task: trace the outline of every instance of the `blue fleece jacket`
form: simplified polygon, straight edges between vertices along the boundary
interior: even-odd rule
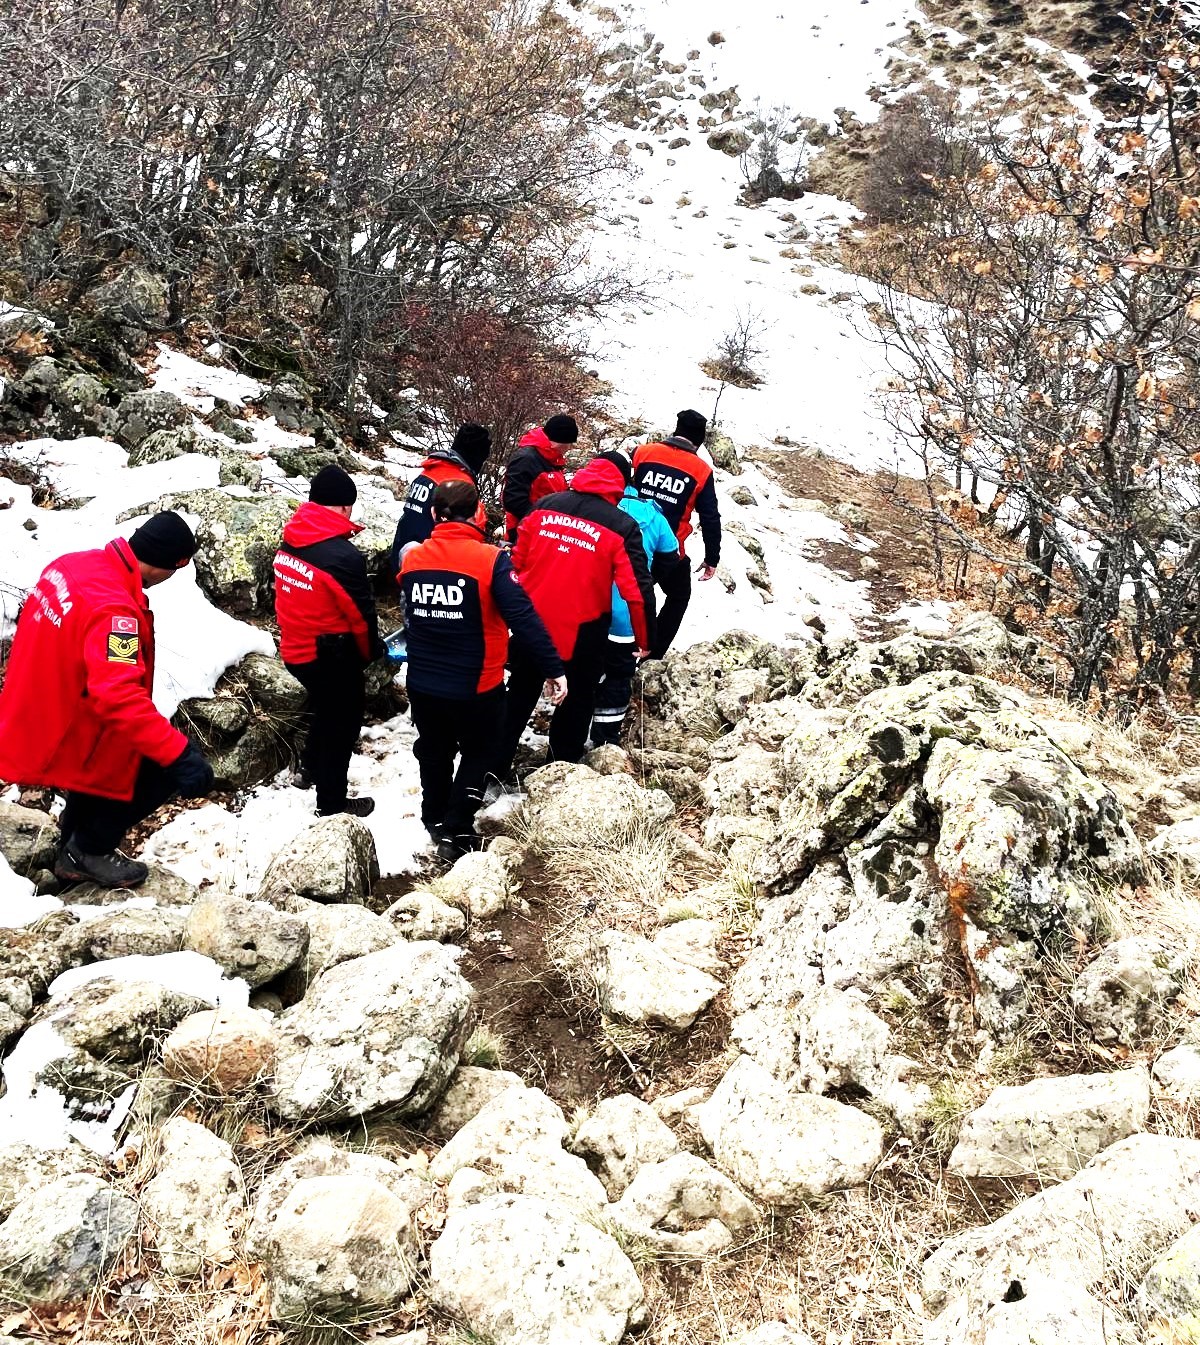
[[[656,556],[663,554],[679,555],[679,543],[657,503],[641,498],[634,486],[628,486],[618,506],[639,524],[648,565],[652,564]],[[625,642],[633,640],[633,630],[628,606],[614,585],[612,597],[612,615],[609,638]]]

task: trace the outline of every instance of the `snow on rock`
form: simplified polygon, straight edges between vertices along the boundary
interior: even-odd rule
[[[0,852],[0,929],[13,929],[23,927],[62,907],[62,903],[56,896],[37,894],[31,881],[14,873],[4,856]]]
[[[223,366],[201,362],[160,342],[154,368],[151,374],[151,386],[156,390],[171,392],[187,405],[205,414],[212,412],[215,397],[233,403],[245,402],[260,395],[264,387],[259,381]]]

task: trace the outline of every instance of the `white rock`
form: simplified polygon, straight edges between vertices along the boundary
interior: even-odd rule
[[[704,972],[677,962],[645,938],[617,930],[602,931],[596,940],[594,974],[603,1009],[613,1017],[629,1022],[661,1025],[679,1030],[689,1027],[723,988],[721,982]]]
[[[1170,1006],[1182,991],[1186,972],[1186,955],[1156,939],[1136,936],[1111,942],[1080,974],[1072,990],[1071,1001],[1078,1017],[1088,1025],[1097,1041],[1135,1047],[1164,1032],[1169,1021]]]
[[[925,1331],[925,1345],[1102,1345],[1122,1345],[1128,1338],[1119,1332],[1119,1318],[1105,1305],[1075,1285],[1033,1274],[1009,1286],[999,1301],[980,1300],[969,1294],[956,1299]]]
[[[604,1188],[582,1160],[562,1148],[570,1130],[561,1109],[540,1090],[515,1086],[505,1090],[485,1106],[435,1156],[429,1168],[435,1180],[447,1182],[462,1168],[479,1168],[492,1175],[500,1188],[570,1204],[587,1213],[597,1212],[608,1203]]]
[[[317,901],[363,903],[379,873],[378,860],[373,836],[367,825],[358,818],[343,814],[321,819],[297,835],[272,861],[264,875],[258,894],[261,899],[279,905],[288,897],[296,896]]]
[[[731,1338],[730,1345],[814,1345],[812,1337],[802,1330],[779,1323],[768,1323],[738,1333]]]
[[[500,857],[489,851],[467,853],[460,857],[449,871],[431,884],[434,895],[450,905],[470,914],[474,919],[484,919],[495,915],[506,908],[512,897],[511,883],[507,867]]]
[[[324,904],[297,899],[291,909],[309,927],[308,951],[289,980],[289,989],[294,978],[295,992],[299,995],[323,972],[346,961],[381,951],[398,942],[400,934],[391,921],[370,911],[366,907],[351,903]]]
[[[400,898],[385,912],[385,916],[394,926],[398,933],[407,939],[445,941],[455,939],[466,930],[466,916],[462,911],[444,901],[433,893],[422,890],[411,892]]]
[[[237,1256],[237,1242],[246,1214],[244,1183],[230,1146],[202,1126],[182,1118],[172,1118],[159,1131],[159,1152],[155,1174],[142,1192],[143,1211],[153,1229],[154,1243],[164,1269],[173,1276],[188,1277],[198,1275],[205,1265],[226,1264]]]
[[[590,1159],[611,1200],[618,1200],[643,1165],[658,1162],[679,1152],[680,1145],[674,1134],[647,1104],[627,1093],[601,1100],[579,1125],[569,1145],[571,1150],[585,1159]]]
[[[642,1166],[620,1199],[612,1206],[609,1215],[616,1226],[649,1240],[658,1250],[667,1255],[702,1257],[718,1253],[731,1246],[736,1238],[757,1226],[759,1215],[755,1207],[729,1178],[692,1153],[677,1153],[662,1161]]]
[[[927,1259],[921,1271],[926,1302],[937,1311],[967,1289],[980,1300],[1001,1301],[1013,1280],[1023,1283],[1030,1276],[1065,1281],[1085,1292],[1119,1281],[1139,1282],[1160,1252],[1200,1220],[1200,1142],[1142,1133],[1107,1148],[1075,1177],[1025,1200],[996,1222],[952,1236]]]
[[[470,1329],[498,1345],[618,1345],[629,1326],[640,1321],[644,1293],[634,1268],[611,1237],[560,1207],[526,1196],[498,1195],[453,1211],[430,1253],[430,1294],[436,1305],[462,1319]]]
[[[948,1164],[949,1171],[965,1177],[1015,1177],[1032,1175],[1047,1183],[1071,1178],[1104,1148],[1143,1129],[1151,1106],[1149,1075],[1143,1066],[1108,1074],[1063,1076],[1040,1079],[1019,1087],[997,1087],[982,1106],[967,1116]]]
[[[387,1106],[401,1115],[416,1115],[428,1110],[442,1093],[458,1062],[458,1055],[467,1030],[472,991],[457,968],[458,952],[439,943],[405,943],[340,964],[319,977],[300,1004],[282,1015],[272,1106],[286,1120],[347,1118]]]
[[[1200,872],[1200,817],[1191,817],[1160,828],[1145,847],[1147,854],[1160,858],[1179,861],[1193,871]]]
[[[1163,1321],[1188,1325],[1193,1331],[1200,1322],[1200,1225],[1171,1244],[1155,1261],[1142,1280],[1136,1303],[1138,1312],[1144,1323]],[[1181,1330],[1180,1335],[1186,1340],[1186,1335]]]
[[[682,964],[687,965],[714,976],[725,969],[726,965],[719,955],[716,946],[721,929],[716,922],[697,918],[670,923],[657,931],[652,940],[655,946],[669,957]]]
[[[394,1305],[410,1287],[416,1267],[416,1250],[408,1207],[384,1186],[367,1178],[347,1176],[305,1178],[294,1186],[278,1212],[268,1238],[265,1258],[271,1289],[271,1314],[280,1322],[306,1322],[317,1312],[325,1319],[353,1318]]]
[[[747,1056],[742,1056],[730,1067],[710,1099],[692,1112],[718,1165],[743,1188],[767,1203],[789,1206],[836,1189],[863,1184],[882,1158],[884,1135],[879,1123],[856,1109],[822,1097],[790,1091]]]
[[[461,1065],[456,1071],[445,1094],[431,1114],[426,1126],[427,1133],[433,1138],[447,1141],[477,1115],[482,1108],[507,1089],[524,1086],[520,1076],[508,1071]]]
[[[186,947],[213,960],[229,975],[245,980],[252,988],[264,985],[292,967],[305,956],[309,943],[308,929],[303,921],[264,902],[249,902],[238,897],[213,892],[197,901],[188,917],[184,933]]]
[[[1185,1042],[1160,1056],[1153,1066],[1153,1075],[1168,1097],[1180,1104],[1187,1105],[1200,1100],[1200,1047]]]
[[[72,1141],[63,1149],[46,1149],[24,1142],[0,1145],[0,1222],[6,1217],[16,1205],[37,1190],[65,1176],[94,1169],[102,1164],[95,1155],[78,1143]]]
[[[642,789],[628,774],[599,775],[584,766],[574,766],[570,772],[556,772],[555,768],[568,763],[552,763],[528,777],[526,787],[529,797],[525,808],[536,818],[536,828],[540,843],[549,850],[577,847],[585,837],[589,845],[597,847],[626,844],[640,831],[669,827],[676,809],[665,791]]]

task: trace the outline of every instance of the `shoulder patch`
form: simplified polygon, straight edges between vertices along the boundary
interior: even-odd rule
[[[138,619],[134,617],[117,615],[112,617],[111,626],[111,633],[123,635],[137,635],[139,631]]]
[[[137,666],[140,639],[138,634],[126,635],[113,631],[107,635],[107,661],[121,664]]]

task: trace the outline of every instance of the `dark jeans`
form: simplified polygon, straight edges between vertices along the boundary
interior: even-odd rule
[[[692,580],[690,563],[686,555],[672,556],[656,556],[650,569],[654,580],[666,597],[657,617],[655,635],[651,651],[652,658],[659,659],[665,656],[676,636],[690,601]]]
[[[365,686],[364,665],[351,636],[349,645],[335,636],[312,663],[286,664],[288,671],[307,689],[310,723],[300,762],[316,787],[318,812],[331,812],[341,808],[346,801],[348,765],[362,727],[365,710]]]
[[[631,700],[633,679],[637,665],[634,642],[610,640],[608,644],[603,679],[597,691],[590,738],[595,745],[619,743],[623,725]]]
[[[446,699],[410,689],[408,694],[413,722],[419,734],[414,750],[419,766],[422,789],[422,820],[427,829],[440,829],[449,836],[471,834],[484,789],[486,777],[492,767],[504,717],[505,691],[503,683],[492,690],[469,699]],[[455,757],[460,757],[457,772],[454,767]]]
[[[59,825],[64,841],[73,843],[73,848],[85,854],[108,854],[118,849],[125,833],[147,817],[177,792],[169,770],[144,757],[139,768],[132,798],[127,802],[74,791],[68,792]]]
[[[555,760],[580,761],[584,755],[595,704],[597,689],[604,672],[607,635],[583,629],[579,635],[574,656],[564,665],[569,689],[566,699],[554,710],[549,731],[550,757]],[[545,679],[539,665],[515,643],[511,647],[510,674],[503,736],[494,771],[503,779],[510,773],[520,739],[538,702]]]

